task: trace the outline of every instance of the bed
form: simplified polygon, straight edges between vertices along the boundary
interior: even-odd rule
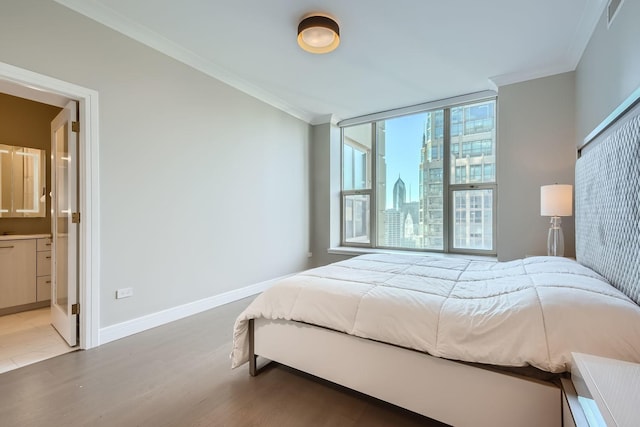
[[[285,279],[260,295],[238,318],[234,328],[233,367],[249,362],[251,375],[258,373],[258,358],[276,361],[454,426],[560,426],[562,422],[561,390],[556,380],[570,370],[572,351],[640,362],[640,247],[640,106],[630,106],[621,117],[581,147],[576,167],[576,261],[558,257],[535,257],[500,263],[432,255],[369,254],[315,269]]]

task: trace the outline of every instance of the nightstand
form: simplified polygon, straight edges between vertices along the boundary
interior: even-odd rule
[[[640,419],[640,364],[579,353],[572,353],[573,361],[571,380],[563,379],[563,426],[590,427],[618,427],[637,426]]]

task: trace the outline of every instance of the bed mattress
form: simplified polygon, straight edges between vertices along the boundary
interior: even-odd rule
[[[310,270],[284,279],[257,297],[235,321],[232,366],[237,367],[248,360],[248,320],[254,318],[292,320],[324,327],[363,338],[375,340],[427,353],[434,356],[460,361],[512,367],[531,366],[552,373],[569,371],[571,367],[571,352],[580,352],[636,362],[640,362],[640,307],[595,272],[570,259],[555,257],[534,257],[508,262],[479,261],[440,256],[369,254]]]

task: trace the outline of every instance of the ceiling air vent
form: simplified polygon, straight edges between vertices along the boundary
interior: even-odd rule
[[[608,29],[611,25],[614,19],[617,15],[620,9],[620,8],[624,2],[624,0],[609,0],[607,7],[607,27]]]

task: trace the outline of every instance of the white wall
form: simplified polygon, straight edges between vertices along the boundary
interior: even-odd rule
[[[101,328],[307,268],[310,243],[309,154],[310,128],[307,124],[88,19],[49,0],[4,0],[0,9],[0,61],[96,90],[100,100],[101,266]],[[134,297],[115,301],[115,289],[132,286]]]
[[[549,218],[540,216],[540,186],[557,183],[573,185],[576,154],[575,145],[575,74],[571,72],[548,77],[500,87],[498,101],[498,159],[497,163],[498,183],[498,243],[498,259],[503,260],[520,258],[530,255],[546,255],[546,242]],[[574,225],[573,217],[562,218],[565,241],[565,256],[575,256]]]
[[[576,107],[577,139],[579,143],[629,96],[640,87],[640,1],[627,0],[622,5],[610,28],[607,28],[606,11],[599,21],[583,54],[576,70]]]

